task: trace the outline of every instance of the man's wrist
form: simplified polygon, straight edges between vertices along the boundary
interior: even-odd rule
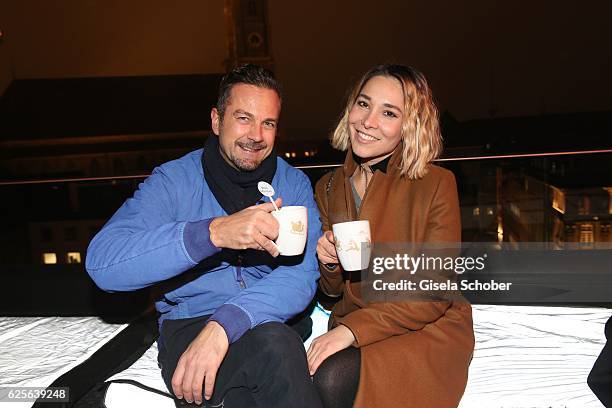
[[[229,338],[227,333],[223,326],[216,321],[214,320],[209,320],[206,325],[208,328],[209,326],[211,331],[212,330],[219,336],[225,339],[228,345],[229,343]]]
[[[217,217],[213,219],[212,219],[208,226],[209,230],[209,234],[211,243],[217,247],[220,248],[222,247],[222,243],[220,239],[220,234],[218,234],[218,227],[222,217]]]
[[[251,328],[251,322],[247,313],[235,305],[231,304],[222,304],[210,318],[209,322],[213,321],[219,324],[223,328],[230,343],[237,341],[247,330]]]

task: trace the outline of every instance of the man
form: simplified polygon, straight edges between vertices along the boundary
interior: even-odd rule
[[[305,309],[314,295],[318,273],[315,251],[321,227],[309,180],[303,173],[272,154],[281,107],[280,88],[270,72],[254,65],[245,65],[227,74],[220,83],[218,104],[211,112],[213,135],[207,139],[204,148],[157,167],[93,239],[87,252],[86,269],[99,287],[111,291],[134,290],[163,281],[169,288],[155,305],[160,315],[159,359],[165,384],[179,398],[199,404],[205,399],[211,406],[316,407],[321,405],[308,373],[304,349],[297,333],[282,323]],[[296,259],[281,257],[272,241],[278,237],[278,223],[272,215],[273,205],[269,202],[256,205],[263,198],[256,185],[260,181],[271,183],[277,193],[277,205],[305,205],[308,209],[308,242],[303,256]]]

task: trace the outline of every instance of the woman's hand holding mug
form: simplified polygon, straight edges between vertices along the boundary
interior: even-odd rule
[[[317,245],[317,255],[320,262],[324,264],[338,264],[338,259],[336,250],[334,242],[334,235],[332,231],[326,231],[319,239]]]

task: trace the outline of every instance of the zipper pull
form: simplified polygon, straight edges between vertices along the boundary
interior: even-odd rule
[[[237,259],[236,273],[238,282],[241,289],[245,289],[246,285],[242,277],[241,268],[243,260],[243,256],[242,254],[238,254]]]

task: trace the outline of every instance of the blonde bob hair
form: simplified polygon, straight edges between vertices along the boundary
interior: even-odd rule
[[[331,143],[334,148],[345,151],[350,147],[350,133],[348,117],[364,85],[372,78],[376,76],[392,77],[398,80],[401,85],[404,97],[404,102],[401,132],[402,157],[400,165],[400,174],[411,179],[417,179],[423,177],[427,172],[429,163],[440,155],[442,151],[442,139],[440,131],[438,111],[433,100],[432,93],[423,74],[410,66],[385,64],[374,67],[364,74],[352,90],[341,118],[331,138]]]

